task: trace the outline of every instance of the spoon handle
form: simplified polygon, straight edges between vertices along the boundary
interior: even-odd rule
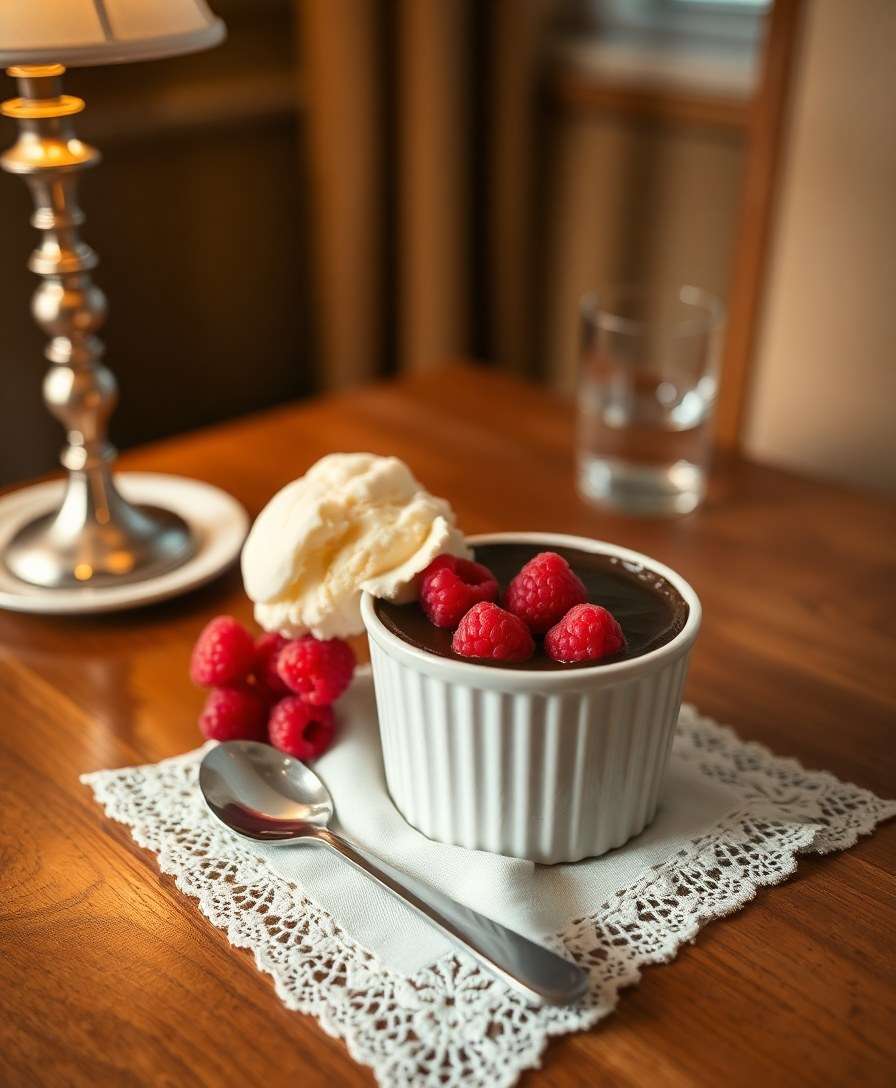
[[[556,1005],[571,1003],[583,997],[587,989],[587,974],[576,965],[416,879],[367,854],[347,839],[327,829],[317,829],[310,837],[332,849],[396,897],[418,910],[427,920],[468,951],[494,973],[531,999]]]

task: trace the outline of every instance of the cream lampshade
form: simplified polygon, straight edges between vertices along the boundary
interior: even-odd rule
[[[75,136],[71,118],[85,107],[81,99],[61,93],[64,67],[145,60],[200,50],[222,41],[226,30],[202,0],[0,0],[0,62],[18,82],[19,96],[2,104],[0,111],[19,122],[19,141],[0,157],[4,170],[22,176],[31,188],[36,210],[32,221],[43,235],[28,264],[43,279],[34,296],[32,313],[50,338],[45,354],[51,365],[43,383],[46,404],[68,433],[61,460],[68,473],[62,505],[19,527],[3,548],[0,560],[19,581],[50,591],[82,587],[93,594],[131,582],[154,579],[189,561],[198,543],[184,519],[165,507],[132,505],[119,493],[111,470],[117,453],[107,440],[107,422],[118,398],[114,375],[102,362],[103,346],[96,334],[105,317],[106,299],[90,277],[98,257],[78,235],[83,216],[76,199],[76,174],[100,161],[98,152]]]
[[[224,23],[210,12],[203,0],[4,0],[0,7],[0,66],[58,63],[68,66],[96,65],[158,58],[201,50],[219,43],[225,35]]]

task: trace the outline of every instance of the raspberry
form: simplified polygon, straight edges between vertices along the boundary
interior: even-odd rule
[[[510,583],[506,592],[505,604],[507,609],[524,620],[535,634],[542,634],[555,624],[574,606],[587,601],[587,592],[584,585],[561,556],[553,552],[542,552],[526,563]]]
[[[331,744],[335,729],[335,725],[332,708],[328,706],[312,707],[299,696],[289,696],[277,703],[270,716],[268,730],[270,742],[277,748],[303,761],[313,760],[322,754]]]
[[[209,692],[199,719],[199,729],[206,738],[222,741],[233,740],[265,740],[266,704],[256,693],[248,689],[236,687],[218,687]]]
[[[355,665],[354,653],[348,644],[340,639],[319,640],[309,635],[289,643],[280,652],[277,659],[277,673],[288,688],[312,706],[325,706],[331,704],[345,689],[351,680]]]
[[[280,651],[290,642],[287,638],[276,632],[267,632],[256,639],[254,645],[254,657],[253,674],[261,694],[271,699],[279,698],[291,692],[277,672],[277,661]]]
[[[498,582],[488,568],[472,561],[449,555],[440,555],[433,560],[422,574],[420,589],[420,604],[429,621],[439,628],[454,628],[473,605],[481,601],[496,601],[499,589]]]
[[[529,629],[522,620],[491,602],[480,602],[472,607],[461,620],[452,640],[452,648],[455,653],[468,657],[518,662],[528,659],[534,651],[534,643]]]
[[[570,609],[563,619],[550,629],[545,636],[545,648],[550,658],[562,662],[598,661],[617,652],[625,646],[625,639],[620,625],[610,612],[600,606],[592,604],[580,604]]]
[[[219,616],[208,623],[199,636],[192,651],[190,677],[195,684],[205,687],[231,685],[244,679],[252,667],[255,653],[251,634],[232,616]]]

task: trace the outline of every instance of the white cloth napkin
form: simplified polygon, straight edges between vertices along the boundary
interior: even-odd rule
[[[587,1028],[614,1009],[620,988],[637,982],[644,964],[668,961],[708,920],[729,914],[754,896],[760,886],[780,882],[793,871],[799,852],[845,849],[896,811],[896,804],[739,739],[689,706],[682,708],[660,810],[652,826],[635,840],[599,859],[551,868],[432,842],[408,826],[388,800],[380,757],[371,677],[363,671],[339,704],[339,742],[315,766],[333,794],[341,827],[364,848],[512,928],[564,950],[589,970],[589,994],[576,1007],[535,1007],[455,948],[415,914],[329,851],[317,846],[260,847],[239,839],[211,818],[198,790],[197,774],[205,747],[154,765],[96,772],[84,777],[109,816],[128,825],[136,842],[156,852],[159,864],[235,946],[253,950],[258,967],[272,975],[278,996],[289,1007],[314,1015],[328,1032],[345,1039],[353,1058],[371,1066],[381,1084],[393,1088],[510,1088],[524,1069],[537,1065],[550,1036]]]
[[[630,844],[600,858],[568,865],[542,866],[519,859],[437,843],[408,825],[393,805],[387,791],[382,764],[372,680],[365,669],[337,706],[342,729],[337,744],[314,765],[335,800],[338,828],[375,855],[429,883],[480,912],[532,938],[547,938],[563,929],[570,920],[588,914],[648,868],[668,858],[737,808],[741,799],[736,790],[708,779],[698,768],[673,758],[658,815],[651,827]],[[350,935],[394,969],[410,974],[444,955],[453,946],[438,931],[328,850],[312,846],[259,848],[275,871],[297,884],[328,911]]]

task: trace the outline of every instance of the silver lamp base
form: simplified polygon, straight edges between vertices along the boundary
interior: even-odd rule
[[[114,374],[102,363],[103,345],[95,334],[105,318],[106,301],[89,274],[97,263],[96,254],[81,240],[78,229],[84,218],[76,199],[76,175],[99,162],[99,153],[74,135],[71,118],[84,108],[83,100],[62,93],[62,65],[18,66],[7,71],[18,81],[20,97],[2,103],[1,112],[19,123],[19,141],[0,157],[1,168],[26,179],[36,205],[32,222],[42,233],[42,241],[29,260],[29,268],[43,279],[31,304],[34,316],[50,338],[45,354],[51,365],[43,383],[46,405],[66,429],[68,442],[60,460],[69,473],[62,506],[20,528],[0,557],[10,572],[25,583],[49,589],[119,585],[151,578],[187,562],[197,550],[187,524],[178,515],[155,506],[132,506],[117,491],[110,468],[117,454],[107,439],[107,423],[118,397]]]
[[[96,483],[112,483],[107,473],[104,480],[89,480],[85,473],[75,472],[70,475],[61,508],[25,524],[8,542],[3,558],[9,571],[24,582],[46,588],[70,588],[87,585],[98,587],[124,584],[154,577],[178,566],[195,554],[195,541],[185,521],[175,513],[155,506],[128,504],[113,486],[97,489]]]

